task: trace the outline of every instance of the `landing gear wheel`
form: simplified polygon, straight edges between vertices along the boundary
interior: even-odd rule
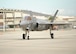
[[[27,38],[29,41],[29,36]]]
[[[54,39],[54,35],[55,34],[51,33],[51,38]]]
[[[23,39],[25,39],[25,34],[23,34]]]

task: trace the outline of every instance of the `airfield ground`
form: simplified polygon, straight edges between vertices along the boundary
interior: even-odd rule
[[[22,34],[25,33],[21,30],[11,31],[4,32],[0,32],[0,54],[76,54],[76,30],[74,29],[70,29],[72,30],[57,30],[59,31],[55,30],[51,31],[54,33],[54,39],[51,39],[49,34],[49,30],[44,31],[40,31],[36,32],[38,31],[30,32],[30,40],[25,39],[24,41],[22,38]]]

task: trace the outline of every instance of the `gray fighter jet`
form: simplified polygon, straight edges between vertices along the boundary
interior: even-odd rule
[[[51,33],[51,31],[53,27],[53,25],[64,25],[64,24],[68,24],[68,23],[57,23],[57,22],[54,22],[55,19],[58,12],[58,9],[54,15],[50,22],[46,20],[37,19],[36,17],[33,17],[33,16],[25,16],[25,17],[23,17],[23,20],[21,20],[21,22],[20,22],[20,26],[23,29],[23,31],[25,31],[25,34],[23,34],[23,36],[22,36],[24,40],[26,37],[26,35],[28,40],[29,40],[29,37],[31,37],[29,36],[29,31],[43,31],[43,30],[47,30],[50,29],[50,35],[51,35],[51,37],[53,40],[54,36],[53,36],[53,33]],[[28,34],[28,35],[27,35]]]

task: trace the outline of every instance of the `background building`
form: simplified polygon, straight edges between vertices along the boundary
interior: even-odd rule
[[[74,16],[58,16],[56,20],[57,21],[59,21],[68,22],[72,24],[71,27],[72,29],[74,25],[75,27],[76,25],[76,17]]]
[[[14,31],[16,27],[20,27],[19,26],[20,19],[21,21],[24,16],[29,16],[40,17],[44,19],[45,18],[51,15],[35,12],[27,10],[23,10],[11,9],[0,9],[0,28],[2,28],[4,32],[6,29],[6,28],[11,27],[9,28],[14,28]]]
[[[27,10],[23,10],[13,9],[0,9],[0,29],[3,29],[1,30],[6,31],[6,28],[9,28],[7,29],[12,28],[15,30],[15,28],[19,27],[20,19],[21,21],[23,17],[26,16],[32,16],[38,18],[44,19],[48,19],[49,15],[50,16],[52,15],[40,13]],[[76,26],[76,17],[72,16],[57,16],[55,20],[55,22],[68,22],[73,24],[70,26],[69,25],[59,26],[59,28],[66,28],[67,26],[67,28],[71,27],[72,28],[74,26]]]

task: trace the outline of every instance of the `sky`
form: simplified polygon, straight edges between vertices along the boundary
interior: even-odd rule
[[[58,8],[59,11],[58,15],[62,16],[60,15],[67,16],[76,16],[76,0],[0,0],[0,8],[5,8],[12,9],[16,9],[29,10],[41,13],[49,14],[53,15]]]

